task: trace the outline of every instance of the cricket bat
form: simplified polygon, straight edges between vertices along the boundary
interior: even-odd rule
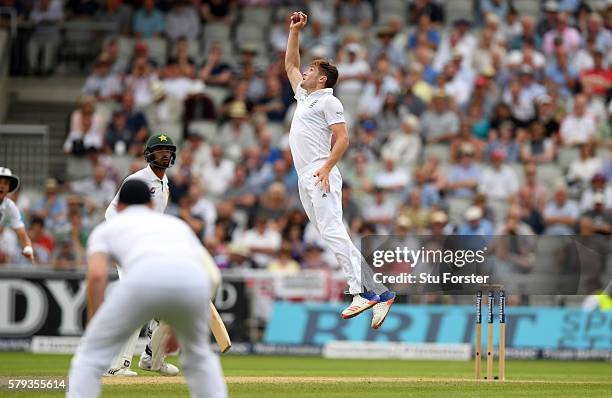
[[[219,346],[221,353],[227,352],[231,347],[231,341],[229,335],[221,317],[211,301],[209,304],[211,316],[210,321],[210,326],[214,337],[218,346]]]

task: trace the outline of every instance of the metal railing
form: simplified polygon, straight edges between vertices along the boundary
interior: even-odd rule
[[[0,125],[0,165],[11,168],[20,178],[22,186],[41,189],[47,177],[48,173],[49,152],[48,145],[49,136],[48,127],[44,125]]]

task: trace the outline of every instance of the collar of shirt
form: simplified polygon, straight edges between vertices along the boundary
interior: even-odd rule
[[[146,167],[146,172],[151,181],[155,181],[155,182],[159,181],[167,183],[168,179],[167,175],[165,173],[164,175],[161,179],[155,174],[150,166],[150,165]]]
[[[317,95],[329,94],[333,94],[333,88],[326,88],[322,89],[319,89],[309,94],[306,95],[309,97],[311,97]]]
[[[145,205],[130,205],[120,212],[120,213],[124,213],[128,214],[129,213],[145,213],[154,212],[152,209]]]

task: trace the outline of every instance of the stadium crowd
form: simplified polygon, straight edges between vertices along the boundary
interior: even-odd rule
[[[341,74],[334,92],[343,102],[352,141],[342,163],[344,218],[356,243],[366,234],[563,235],[612,234],[612,2],[569,0],[537,2],[537,13],[524,13],[509,0],[468,1],[470,19],[448,12],[453,1],[421,0],[366,1],[344,0],[280,1],[268,0],[116,1],[2,0],[2,4],[15,7],[20,18],[36,23],[28,48],[31,73],[50,73],[56,67],[54,55],[61,44],[58,21],[85,18],[116,23],[116,33],[106,39],[82,87],[82,97],[71,114],[63,149],[68,157],[88,158],[94,172],[90,177],[78,181],[49,179],[39,199],[16,194],[34,244],[37,262],[59,268],[81,267],[89,230],[103,219],[104,210],[127,172],[117,167],[116,158],[130,158],[130,172],[143,168],[143,144],[151,133],[165,132],[178,144],[177,163],[168,170],[171,192],[169,212],[187,221],[223,268],[266,268],[279,273],[336,267],[300,206],[296,176],[288,146],[288,131],[294,107],[293,94],[283,69],[289,12],[298,8],[309,13],[309,24],[302,38],[302,59],[332,58]],[[0,235],[0,262],[24,264],[11,231],[5,228]]]

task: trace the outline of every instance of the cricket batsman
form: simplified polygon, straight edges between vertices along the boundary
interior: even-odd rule
[[[169,193],[168,178],[166,174],[166,169],[172,166],[176,159],[176,147],[170,137],[164,134],[152,135],[147,141],[144,156],[148,166],[126,178],[124,182],[136,179],[144,181],[148,186],[154,210],[159,213],[164,213],[169,199]],[[132,359],[141,328],[137,328],[128,339],[107,371],[106,376],[137,376],[136,372],[130,370]],[[149,340],[140,358],[139,367],[144,370],[151,370],[151,362],[153,355],[153,348],[151,342],[152,336],[158,328],[158,322],[152,319],[147,326],[147,335]],[[105,212],[105,217],[107,221],[116,216],[119,197],[119,193],[117,193]],[[164,362],[158,371],[161,375],[174,376],[178,374],[179,370],[176,366]],[[123,277],[123,266],[119,262],[118,269],[119,279]],[[151,228],[156,229],[161,227],[149,222]],[[129,306],[130,302],[126,302],[123,306]]]
[[[161,214],[155,209],[149,182],[131,178],[121,186],[115,208],[120,213],[97,226],[93,231],[88,241],[87,304],[89,322],[85,333],[72,361],[69,377],[68,398],[96,397],[100,395],[102,375],[125,341],[135,329],[151,318],[163,319],[164,329],[173,328],[166,343],[159,348],[173,350],[180,344],[182,365],[191,396],[199,398],[227,398],[227,390],[219,359],[209,347],[209,302],[220,281],[220,273],[212,258],[186,223],[176,217]],[[111,257],[121,265],[123,277],[108,297],[104,297]]]
[[[291,22],[285,58],[285,68],[297,102],[297,106],[291,124],[289,142],[298,176],[299,195],[307,216],[317,228],[322,238],[333,252],[345,275],[349,286],[349,293],[353,295],[352,303],[340,314],[345,319],[351,318],[373,307],[372,328],[377,329],[382,325],[397,295],[383,285],[374,281],[372,272],[359,251],[353,244],[342,221],[342,204],[341,197],[342,179],[336,164],[341,159],[349,144],[348,133],[340,100],[333,95],[333,88],[338,78],[337,68],[326,60],[314,60],[302,74],[300,70],[299,35],[307,22],[307,15],[301,12],[294,12],[291,16]],[[332,148],[332,135],[336,140]]]
[[[0,167],[0,225],[12,228],[15,232],[18,238],[22,248],[22,255],[27,258],[30,262],[34,262],[34,254],[31,241],[27,233],[19,210],[17,206],[7,195],[15,191],[19,186],[19,178],[15,175],[13,175],[11,170],[5,167]]]

